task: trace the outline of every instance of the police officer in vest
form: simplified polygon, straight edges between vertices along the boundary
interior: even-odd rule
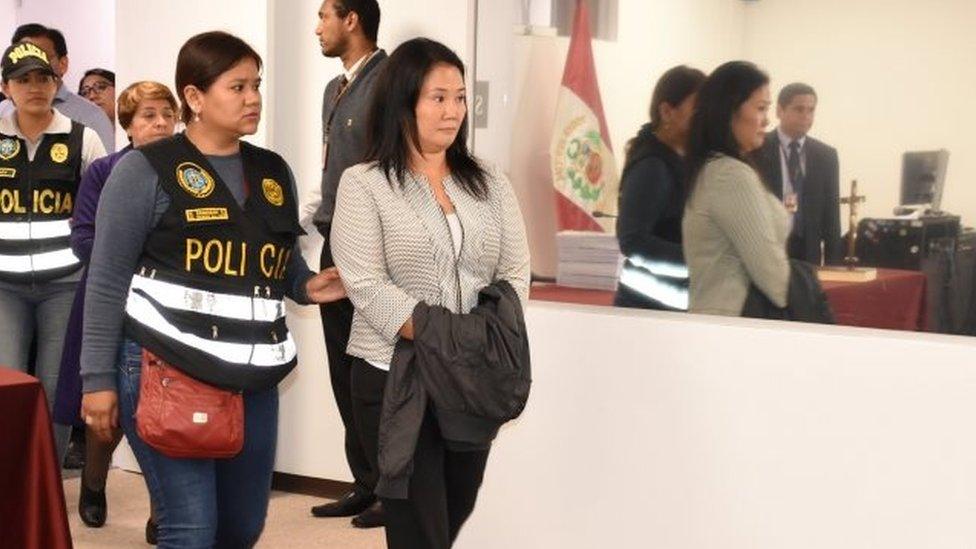
[[[82,265],[69,247],[70,220],[80,176],[90,163],[106,153],[95,131],[70,120],[52,107],[59,81],[43,50],[32,43],[20,43],[7,48],[2,57],[2,90],[13,102],[15,109],[0,120],[0,365],[27,372],[31,343],[36,340],[35,374],[42,382],[50,404],[56,389],[65,330]],[[56,438],[60,451],[66,442],[68,428],[57,427]]]
[[[223,32],[210,32],[191,37],[179,52],[175,77],[187,131],[128,153],[114,168],[101,195],[87,289],[81,368],[84,392],[82,414],[99,437],[107,438],[119,422],[142,468],[157,514],[159,547],[251,547],[261,534],[267,509],[275,453],[278,401],[277,384],[296,365],[296,345],[285,323],[285,295],[300,303],[324,303],[346,296],[335,269],[313,275],[295,248],[299,233],[295,185],[288,166],[279,155],[239,140],[257,131],[261,110],[261,57],[241,39]],[[175,458],[147,444],[137,431],[134,416],[139,404],[144,348],[187,375],[210,386],[244,392],[244,444],[236,457],[223,459]]]

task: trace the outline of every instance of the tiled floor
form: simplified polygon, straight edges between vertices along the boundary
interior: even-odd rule
[[[320,519],[311,517],[309,508],[324,501],[308,496],[275,492],[272,497],[265,530],[257,547],[266,549],[275,548],[299,549],[323,547],[334,549],[350,548],[363,549],[378,549],[386,547],[382,529],[360,530],[353,528],[347,519]],[[87,528],[81,521],[77,512],[77,501],[80,481],[77,476],[65,480],[64,485],[68,506],[69,521],[76,549],[148,547],[144,539],[144,531],[149,505],[142,476],[114,469],[110,472],[107,487],[109,521],[100,529]]]

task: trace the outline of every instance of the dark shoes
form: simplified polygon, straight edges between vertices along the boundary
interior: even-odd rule
[[[385,512],[380,501],[376,501],[368,508],[353,518],[351,522],[354,527],[365,529],[385,526]]]
[[[72,433],[70,441],[66,450],[62,466],[65,469],[72,470],[81,469],[84,467],[86,455],[86,442],[84,437],[78,438]]]
[[[318,517],[341,517],[354,516],[359,514],[366,510],[376,501],[376,497],[372,494],[365,494],[353,491],[348,493],[340,499],[336,501],[312,507],[311,511],[313,516]]]
[[[147,544],[153,545],[157,545],[158,533],[158,528],[157,524],[153,520],[151,516],[147,521],[145,531],[145,537]]]
[[[81,518],[85,525],[95,528],[101,527],[105,524],[107,515],[107,505],[104,487],[99,491],[89,489],[86,485],[83,474],[80,483],[80,489],[78,509]]]

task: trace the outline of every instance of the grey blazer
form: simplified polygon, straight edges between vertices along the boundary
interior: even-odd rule
[[[513,286],[523,303],[527,300],[530,274],[529,253],[523,219],[509,181],[497,170],[489,170],[489,194],[487,200],[479,200],[467,193],[449,176],[444,183],[446,192],[454,206],[464,234],[460,254],[456,260],[448,223],[425,177],[409,174],[402,188],[399,181],[391,181],[374,163],[356,165],[345,172],[340,182],[331,235],[332,253],[349,297],[354,305],[354,313],[347,353],[368,361],[390,364],[398,333],[418,302],[443,306],[454,312],[467,312],[477,305],[478,291],[496,280],[506,280]]]
[[[338,102],[334,101],[342,75],[329,82],[324,90],[322,115],[323,145],[326,141],[325,129],[330,116],[332,116],[331,133],[328,137],[327,156],[321,182],[321,202],[313,217],[313,223],[325,237],[332,221],[338,185],[343,172],[348,168],[361,162],[364,158],[366,150],[366,125],[370,99],[373,85],[387,56],[384,50],[379,50],[363,67],[349,85]]]

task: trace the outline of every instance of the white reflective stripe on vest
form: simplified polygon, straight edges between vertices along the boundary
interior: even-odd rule
[[[251,344],[224,342],[202,338],[196,335],[182,332],[163,317],[150,301],[130,290],[127,298],[126,313],[133,320],[165,336],[182,344],[206,353],[226,362],[237,364],[264,367],[278,366],[288,363],[296,357],[297,353],[296,345],[290,333],[284,342],[276,344]]]
[[[619,283],[628,287],[637,292],[653,299],[671,308],[682,310],[688,310],[689,294],[687,289],[681,286],[654,276],[652,274],[635,269],[624,268],[621,272],[619,279]]]
[[[31,255],[0,255],[0,272],[22,273],[37,272],[57,269],[81,263],[70,248],[54,251]]]
[[[643,268],[658,276],[664,276],[674,278],[689,278],[689,272],[687,266],[682,263],[674,263],[666,261],[646,259],[638,255],[632,255],[626,259],[634,265]]]
[[[10,222],[0,222],[0,239],[5,240],[20,240],[43,239],[69,236],[71,232],[70,219],[62,219],[64,220],[48,221]]]
[[[285,305],[283,301],[221,293],[216,293],[158,280],[135,274],[132,279],[131,288],[141,290],[165,307],[169,309],[201,313],[239,320],[250,320],[272,322],[285,316]]]

